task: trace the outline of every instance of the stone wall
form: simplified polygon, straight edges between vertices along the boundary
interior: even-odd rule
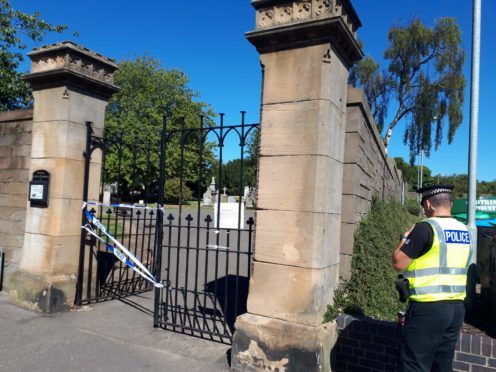
[[[353,248],[353,235],[361,219],[369,212],[372,198],[375,195],[385,200],[401,200],[403,184],[401,172],[396,168],[393,158],[388,158],[382,141],[362,90],[349,86],[347,97],[347,113],[345,135],[343,180],[340,264],[340,278],[349,278]]]
[[[33,114],[32,110],[19,110],[0,113],[0,247],[5,253],[5,266],[4,289],[8,290],[10,274],[18,269],[24,238],[26,215],[29,174],[32,133],[32,120]]]
[[[373,372],[378,371],[395,371],[399,349],[399,327],[394,323],[369,319],[359,320],[347,315],[341,315],[337,320],[339,332],[338,339],[332,353],[333,372],[354,371]],[[496,340],[487,336],[473,335],[461,332],[455,350],[455,356],[453,362],[453,371],[487,372],[496,370]]]

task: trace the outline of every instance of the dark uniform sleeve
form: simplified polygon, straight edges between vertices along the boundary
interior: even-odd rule
[[[418,258],[425,254],[432,246],[434,234],[432,228],[427,222],[421,222],[416,224],[414,228],[408,236],[404,244],[400,249],[405,254],[412,259]]]

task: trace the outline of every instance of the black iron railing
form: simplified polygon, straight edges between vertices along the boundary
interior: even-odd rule
[[[102,151],[102,184],[100,192],[100,202],[103,197],[103,183],[115,181],[118,186],[136,184],[138,179],[149,183],[142,186],[142,197],[148,202],[163,208],[143,210],[96,207],[92,212],[106,226],[110,233],[133,253],[155,276],[156,280],[164,284],[164,289],[155,288],[154,315],[154,326],[229,343],[233,335],[235,318],[246,311],[246,306],[255,224],[253,209],[246,209],[243,200],[247,168],[256,173],[256,160],[247,156],[248,141],[258,129],[259,124],[246,124],[243,112],[240,125],[224,125],[224,115],[220,114],[220,125],[216,127],[202,117],[196,127],[187,125],[183,119],[169,129],[165,118],[159,145],[125,142],[122,135],[111,139],[94,137],[88,123],[88,139],[86,153],[84,200],[88,200],[88,186],[90,179],[91,154],[98,148]],[[124,297],[152,289],[150,284],[117,259],[102,242],[83,231],[81,238],[81,250],[76,305]],[[236,161],[235,180],[227,181],[225,158]],[[202,196],[210,185],[212,176],[217,179],[210,204],[206,205]],[[177,187],[177,192],[172,194],[174,205],[168,205],[172,187]],[[120,201],[126,202],[132,196],[120,194]],[[229,200],[231,209],[228,216],[224,207]],[[227,201],[226,189],[230,190],[231,197]],[[145,168],[138,165],[148,162]]]

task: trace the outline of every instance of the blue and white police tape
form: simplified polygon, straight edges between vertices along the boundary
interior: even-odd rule
[[[111,252],[122,262],[124,263],[153,284],[157,284],[154,278],[152,276],[151,278],[145,273],[140,272],[136,265],[127,258],[125,254],[123,254],[120,250],[113,246],[109,244],[89,227],[89,225],[83,226],[81,227],[84,229],[91,235],[103,243],[107,248]]]
[[[83,209],[85,205],[91,205],[107,207],[120,208],[125,208],[143,210],[159,210],[163,212],[164,212],[164,208],[162,207],[151,207],[143,205],[132,205],[113,203],[107,203],[109,204],[104,203],[89,201],[83,203]]]
[[[157,282],[154,277],[144,265],[128,250],[110,234],[108,232],[103,224],[85,208],[86,204],[83,205],[85,215],[89,222],[95,226],[103,232],[117,247],[114,247],[106,242],[87,225],[81,227],[104,243],[106,247],[121,261],[125,263],[140,275],[152,283],[156,288],[163,288],[163,284]]]

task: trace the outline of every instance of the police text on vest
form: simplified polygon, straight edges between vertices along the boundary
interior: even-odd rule
[[[445,230],[444,232],[446,241],[447,243],[462,244],[470,244],[470,236],[468,231],[454,230]]]

